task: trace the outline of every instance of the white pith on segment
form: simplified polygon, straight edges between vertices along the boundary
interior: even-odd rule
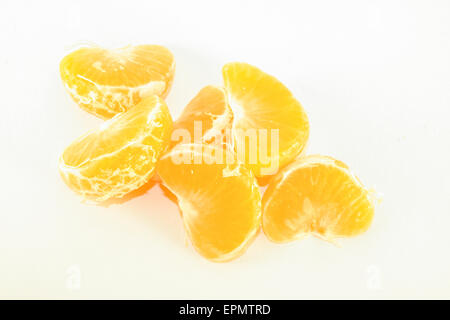
[[[168,140],[171,128],[171,121],[165,128],[161,120],[165,118],[167,122],[170,117],[167,107],[161,99],[148,113],[146,127],[141,130],[139,134],[130,141],[111,152],[97,156],[93,158],[89,157],[75,166],[70,165],[65,162],[64,153],[60,158],[59,168],[64,180],[69,182],[68,184],[85,199],[100,202],[112,198],[120,198],[143,185],[151,178],[154,173],[156,163]],[[113,159],[122,153],[129,154],[133,154],[135,149],[137,153],[142,153],[137,162],[129,158],[129,162],[119,164],[123,167],[109,168],[98,167],[94,175],[90,174],[87,177],[87,172],[94,167],[103,159]],[[120,114],[114,118],[107,121],[99,129],[89,132],[73,142],[81,141],[88,136],[98,134],[110,126],[114,121],[120,121]],[[157,136],[155,134],[155,129],[159,130],[161,134]],[[137,172],[144,170],[144,174],[137,174]]]
[[[261,195],[255,178],[252,172],[244,165],[236,161],[234,164],[224,163],[218,170],[228,170],[237,173],[229,176],[221,176],[221,179],[241,179],[243,183],[249,189],[252,197],[247,200],[252,202],[254,208],[253,225],[244,236],[240,244],[228,252],[224,252],[212,246],[208,246],[208,254],[213,255],[206,258],[214,262],[225,262],[236,258],[243,254],[258,232],[260,227],[261,211]],[[216,190],[188,190],[197,196],[186,197],[176,186],[172,185],[173,177],[169,178],[163,174],[159,173],[164,185],[177,197],[182,214],[185,229],[193,246],[197,252],[204,256],[205,244],[206,238],[199,244],[192,236],[198,218],[201,224],[202,217],[211,213],[200,209],[205,206],[205,201],[211,201],[210,195],[218,191]],[[203,158],[213,153],[209,150],[205,152],[205,149],[217,149],[217,146],[194,144],[184,144],[174,147],[172,150],[161,157],[160,162],[167,161],[171,161],[171,157],[186,153]],[[203,192],[210,193],[206,200]],[[225,148],[224,153],[232,151]],[[199,166],[207,166],[207,164],[199,164]],[[220,189],[220,183],[216,186]],[[241,188],[235,192],[241,192]],[[216,195],[220,196],[220,191]]]
[[[227,129],[231,130],[231,125],[233,117],[233,113],[227,102],[227,96],[223,87],[208,85],[200,90],[198,94],[189,102],[178,119],[174,124],[174,132],[179,129],[186,130],[193,129],[189,140],[182,143],[194,143],[215,144],[219,145],[225,143],[233,146],[232,139],[228,139],[228,134]],[[200,137],[194,128],[199,121],[201,125]],[[206,104],[204,100],[205,96],[210,98]],[[192,129],[192,124],[195,124]]]
[[[61,75],[66,89],[77,104],[84,110],[104,119],[108,119],[118,113],[126,111],[148,96],[155,95],[165,98],[172,84],[175,68],[175,61],[172,54],[167,50],[162,54],[153,56],[152,47],[160,46],[130,46],[125,48],[109,50],[93,47],[97,55],[101,52],[99,59],[106,59],[115,63],[114,67],[103,63],[99,60],[89,62],[86,71],[81,74],[72,71],[77,63],[83,63],[82,57],[73,60],[68,64],[61,63]],[[165,74],[157,73],[148,63],[162,66],[166,63],[170,63]],[[101,77],[106,74],[106,79],[121,79],[121,83],[112,84]],[[149,61],[142,63],[138,58],[145,54]],[[131,64],[135,73],[131,73],[127,64]],[[80,48],[86,50],[91,48]]]
[[[223,114],[219,115],[216,115],[210,114],[210,116],[213,120],[213,123],[211,128],[205,132],[202,138],[202,142],[205,143],[211,142],[214,139],[224,133],[224,132],[232,121],[233,115],[230,109],[226,108]]]
[[[360,204],[367,203],[373,206],[369,191],[363,186],[359,180],[349,169],[346,165],[341,162],[330,157],[315,155],[312,155],[299,159],[285,168],[275,176],[263,198],[263,228],[266,234],[272,241],[281,243],[301,239],[309,235],[313,235],[337,245],[336,238],[353,236],[366,230],[364,229],[359,230],[354,234],[340,234],[336,232],[340,224],[351,219],[356,222],[360,222],[361,214],[360,207],[354,205],[359,202]],[[298,170],[302,170],[318,166],[325,166],[330,167],[342,173],[346,180],[344,183],[355,186],[360,192],[359,196],[354,197],[344,210],[338,212],[338,203],[324,200],[322,203],[315,203],[310,199],[302,194],[302,186],[294,184],[288,181],[291,175]],[[277,213],[280,209],[276,209],[276,204],[277,192],[286,192],[286,188],[290,188],[296,194],[298,194],[298,199],[292,199],[293,202],[302,198],[303,203],[297,214],[288,219],[284,220],[283,225],[274,225],[271,219],[271,215]],[[326,176],[316,177],[310,176],[312,186],[320,186],[322,183],[322,189],[314,190],[319,194],[330,194],[339,195],[339,191],[344,185],[342,180],[335,180],[327,184]],[[274,238],[269,230],[276,228],[278,235],[284,234],[288,236],[282,238]],[[293,203],[293,206],[298,207],[298,203]]]
[[[237,141],[243,141],[242,130],[251,128],[256,130],[265,129],[269,131],[272,129],[278,129],[279,135],[279,148],[278,153],[274,153],[270,152],[270,164],[278,164],[280,168],[284,166],[304,151],[309,135],[309,129],[308,118],[301,105],[292,94],[279,80],[272,76],[255,67],[245,63],[235,62],[224,65],[223,69],[223,77],[228,96],[229,105],[232,110],[234,115],[232,124],[233,139],[237,146]],[[282,96],[280,99],[286,103],[278,106],[270,104],[255,91],[261,91],[260,84],[272,84],[272,87],[276,87]],[[285,121],[276,120],[277,113],[289,110],[293,116],[303,119],[298,123],[289,123]],[[259,162],[256,164],[249,164],[252,169],[258,177],[265,175],[261,170],[267,165]],[[271,150],[271,146],[267,146],[267,151]],[[247,77],[247,81],[241,78]],[[251,83],[248,79],[252,78]],[[241,75],[245,72],[245,76]],[[246,83],[245,87],[242,83]]]
[[[66,82],[64,85],[66,89],[75,101],[85,110],[91,113],[93,113],[103,118],[107,118],[107,117],[99,115],[104,113],[112,116],[118,113],[124,112],[136,104],[143,99],[152,95],[164,96],[163,94],[166,90],[166,83],[163,81],[152,81],[146,84],[135,87],[99,85],[77,74],[77,77],[87,82],[91,82],[97,90],[91,90],[87,96],[83,96],[78,93],[76,83],[70,87]]]

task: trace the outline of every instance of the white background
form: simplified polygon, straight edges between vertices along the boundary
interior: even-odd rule
[[[214,1],[49,1],[14,1],[0,2],[0,138],[1,143],[0,166],[0,298],[395,298],[450,298],[450,1]],[[177,207],[165,197],[158,185],[144,195],[122,204],[105,207],[84,204],[60,179],[57,169],[57,157],[74,138],[103,122],[78,108],[64,90],[59,77],[59,61],[71,49],[85,42],[111,47],[143,43],[166,45],[174,53],[177,65],[174,85],[167,101],[174,119],[197,92],[206,84],[221,84],[221,65],[234,60],[249,62],[276,76],[291,89],[304,106],[310,118],[311,132],[308,152],[327,154],[346,162],[368,187],[374,187],[383,198],[370,230],[362,236],[342,241],[342,249],[312,238],[282,246],[270,243],[261,233],[243,257],[231,263],[217,264],[203,260],[187,243]]]

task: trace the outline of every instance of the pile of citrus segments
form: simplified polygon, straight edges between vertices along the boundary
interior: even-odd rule
[[[99,202],[122,197],[154,180],[162,184],[176,196],[186,231],[193,246],[202,256],[212,261],[229,261],[244,253],[262,227],[264,233],[272,242],[283,243],[299,239],[311,234],[333,243],[336,238],[355,236],[367,230],[374,216],[374,204],[370,193],[343,162],[321,155],[304,155],[309,135],[309,120],[302,106],[289,90],[276,78],[247,63],[233,62],[222,67],[224,86],[206,85],[187,105],[178,119],[174,123],[164,99],[170,91],[175,72],[175,58],[167,48],[156,45],[139,45],[110,50],[98,47],[82,47],[63,57],[60,66],[61,79],[73,100],[84,110],[105,120],[103,124],[75,140],[65,149],[60,158],[59,169],[64,182],[85,200]]]

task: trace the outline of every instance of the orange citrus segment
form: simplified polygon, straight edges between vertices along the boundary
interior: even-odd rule
[[[85,198],[97,201],[102,201],[112,198],[119,198],[143,185],[154,174],[156,161],[169,143],[172,126],[172,120],[165,102],[157,96],[151,96],[143,100],[133,108],[105,122],[101,127],[82,136],[65,149],[60,159],[60,172],[67,185]]]
[[[172,135],[172,141],[173,145],[180,143],[212,143],[221,142],[228,143],[226,138],[227,130],[231,130],[233,114],[227,102],[227,97],[224,88],[210,85],[203,88],[189,103],[184,109],[181,115],[174,123],[174,129]]]
[[[157,166],[157,171],[165,186],[176,195],[182,214],[186,231],[195,249],[203,256],[209,260],[219,262],[234,259],[243,253],[256,235],[260,227],[260,193],[253,173],[246,167],[236,161],[232,162],[225,159],[235,159],[235,155],[228,149],[210,145],[200,144],[179,144],[161,158]]]
[[[101,118],[106,119],[110,118],[116,114],[127,110],[144,98],[154,94],[164,98],[169,90],[174,76],[175,64],[173,55],[167,48],[156,45],[139,45],[110,50],[97,47],[83,47],[65,56],[60,63],[60,72],[63,83],[75,102],[83,109]]]
[[[263,197],[262,203],[263,213],[263,229],[268,238],[275,242],[286,242],[301,238],[307,235],[312,234],[330,241],[337,237],[348,237],[360,234],[367,230],[372,220],[374,213],[374,206],[371,200],[369,191],[366,190],[345,164],[330,157],[311,155],[297,160],[279,172],[270,183]]]
[[[282,83],[272,76],[249,64],[236,62],[227,64],[223,68],[223,75],[225,86],[229,96],[229,103],[234,115],[233,124],[233,134],[240,158],[252,169],[257,177],[274,174],[278,169],[293,160],[305,147],[309,134],[309,125],[307,116],[299,102],[294,98],[292,94]],[[245,153],[238,151],[245,149]]]
[[[228,145],[232,149],[231,127],[233,114],[227,102],[227,97],[224,88],[216,86],[208,85],[200,90],[198,94],[193,98],[183,110],[182,114],[173,124],[170,147],[171,148],[178,144],[199,143],[221,145]],[[153,180],[160,181],[158,175],[154,175]]]

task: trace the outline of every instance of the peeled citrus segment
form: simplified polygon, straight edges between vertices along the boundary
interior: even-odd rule
[[[139,45],[137,46],[128,46],[123,48],[110,50],[98,47],[83,47],[65,56],[60,63],[60,72],[63,83],[75,102],[83,109],[103,119],[111,118],[118,113],[126,111],[143,99],[154,94],[163,98],[167,95],[174,77],[175,63],[173,55],[167,48],[156,45]]]
[[[244,252],[259,230],[261,210],[260,205],[261,196],[253,173],[246,167],[236,161],[229,161],[236,157],[229,149],[203,144],[181,144],[176,146],[169,152],[162,156],[157,166],[157,171],[164,184],[177,198],[182,214],[186,231],[195,249],[204,257],[212,261],[221,262],[236,258]]]
[[[332,242],[336,237],[348,237],[360,234],[367,230],[371,223],[374,213],[374,206],[372,202],[370,192],[366,190],[345,164],[330,157],[311,155],[297,160],[279,172],[270,183],[263,197],[262,203],[263,213],[263,229],[268,238],[275,242],[283,243],[304,237],[311,234]]]
[[[301,105],[284,85],[274,77],[249,64],[236,62],[227,64],[223,68],[223,77],[228,96],[229,103],[234,115],[233,124],[233,134],[238,154],[253,171],[257,177],[275,174],[278,169],[291,161],[304,150],[309,134],[309,125],[307,116]]]
[[[133,108],[105,122],[101,127],[82,136],[66,148],[60,159],[60,173],[67,185],[86,199],[91,199],[97,201],[102,201],[112,198],[119,198],[140,187],[151,178],[155,171],[155,166],[160,155],[168,145],[172,128],[172,120],[165,102],[156,95],[143,100]]]
[[[233,115],[231,110],[227,102],[227,97],[224,88],[216,86],[208,85],[200,90],[198,94],[189,102],[178,119],[174,123],[171,138],[170,148],[180,144],[199,143],[217,145],[223,145],[232,148],[231,128]],[[160,181],[158,175],[155,175],[153,180]]]
[[[225,89],[220,87],[210,85],[203,88],[189,103],[184,109],[181,115],[174,123],[174,129],[172,135],[172,144],[187,143],[203,143],[207,144],[212,143],[218,144],[227,143],[232,143],[230,136],[228,139],[226,135],[231,133],[231,128],[233,116],[231,109],[228,104]]]

